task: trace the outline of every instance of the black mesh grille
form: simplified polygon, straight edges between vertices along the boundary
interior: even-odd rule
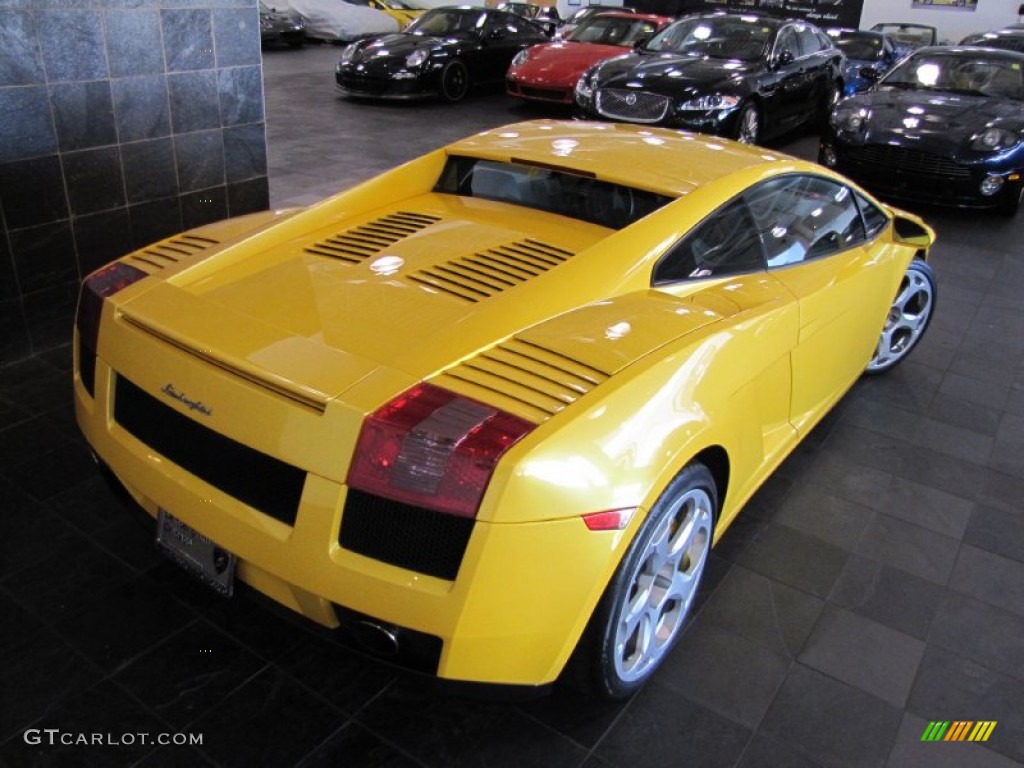
[[[177,465],[234,498],[288,525],[294,524],[306,474],[298,468],[248,447],[201,425],[172,409],[128,380],[119,376],[116,382],[114,417],[117,423],[142,442]]]
[[[887,145],[867,145],[858,147],[850,147],[846,151],[849,160],[862,165],[878,167],[893,171],[948,178],[968,178],[972,175],[970,169],[946,157],[916,150]]]
[[[455,580],[474,525],[474,520],[437,512],[387,499],[349,488],[342,520],[339,541],[343,548],[402,568],[448,580]]]

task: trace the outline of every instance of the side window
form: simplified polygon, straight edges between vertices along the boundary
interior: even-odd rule
[[[765,266],[762,246],[749,211],[741,198],[721,208],[705,220],[663,257],[654,270],[654,283],[658,284],[762,270]]]
[[[822,48],[820,41],[812,28],[804,26],[798,27],[798,36],[801,55],[806,56],[819,52]]]
[[[768,181],[747,192],[745,196],[761,237],[769,268],[780,267],[828,255],[845,249],[864,241],[866,235],[860,213],[849,188],[833,181],[815,176],[791,175]]]
[[[788,51],[794,59],[799,58],[801,54],[796,33],[792,27],[785,27],[780,32],[777,39],[775,49],[775,57],[777,58],[784,52]]]
[[[886,213],[857,193],[855,196],[863,218],[867,238],[872,239],[882,232],[889,223],[889,218]]]

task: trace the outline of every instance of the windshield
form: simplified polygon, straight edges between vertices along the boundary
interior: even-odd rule
[[[649,38],[657,29],[657,24],[652,21],[638,18],[617,17],[604,15],[592,17],[586,20],[568,36],[568,40],[575,42],[627,46],[633,45],[637,41]]]
[[[1012,59],[992,56],[986,58],[977,51],[966,52],[959,54],[916,54],[907,59],[880,82],[882,86],[951,92],[969,95],[1016,99],[1024,99],[1024,81],[1021,62]]]
[[[537,209],[619,230],[672,201],[669,196],[604,181],[572,171],[513,162],[501,162],[452,155],[448,160],[435,188],[436,192],[491,200]]]
[[[693,56],[750,61],[760,58],[773,36],[773,29],[756,18],[737,16],[724,16],[712,18],[694,18],[677,21],[653,37],[645,46],[646,51],[669,52]]]
[[[865,61],[875,61],[881,59],[884,51],[882,37],[871,35],[850,35],[835,38],[833,43],[850,59]]]
[[[902,44],[916,46],[934,45],[938,39],[935,28],[921,25],[891,24],[882,23],[874,25],[872,29],[887,35],[893,40]]]
[[[429,11],[409,25],[406,29],[408,33],[427,36],[437,36],[441,37],[461,32],[477,32],[483,28],[486,22],[486,13],[479,9],[467,9],[442,8]]]

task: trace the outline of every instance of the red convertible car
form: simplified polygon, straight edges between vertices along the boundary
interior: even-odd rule
[[[620,55],[637,43],[644,41],[672,21],[672,17],[622,12],[603,12],[585,20],[564,40],[536,45],[522,51],[514,57],[506,77],[507,92],[513,96],[530,100],[572,104],[574,87],[582,74],[591,66],[602,60]]]

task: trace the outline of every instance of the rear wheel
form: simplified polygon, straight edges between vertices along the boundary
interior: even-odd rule
[[[883,373],[893,368],[905,358],[921,339],[932,317],[936,296],[936,285],[932,269],[925,261],[915,260],[909,265],[891,306],[875,352],[865,371],[870,374]]]
[[[467,95],[469,84],[469,76],[468,71],[464,63],[456,58],[446,64],[440,76],[440,93],[444,100],[452,103],[461,101]]]
[[[695,463],[686,467],[666,488],[641,526],[602,599],[578,650],[586,654],[589,689],[607,698],[621,698],[639,689],[663,662],[680,635],[698,589],[710,551],[717,506],[717,489],[711,473],[703,464]]]

